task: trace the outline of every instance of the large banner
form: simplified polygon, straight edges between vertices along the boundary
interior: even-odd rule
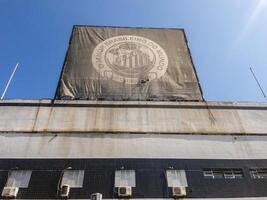
[[[131,28],[113,27],[74,26],[72,35],[56,94],[56,99],[78,99],[101,100],[160,100],[165,101],[186,100],[190,101],[195,100],[202,100],[202,96],[199,83],[196,75],[187,44],[184,31],[180,29]]]

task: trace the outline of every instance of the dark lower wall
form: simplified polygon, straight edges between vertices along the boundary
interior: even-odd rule
[[[53,199],[57,198],[57,184],[62,170],[68,167],[75,169],[85,170],[84,184],[83,188],[76,188],[71,189],[70,198],[89,199],[92,193],[99,192],[103,194],[103,198],[117,198],[116,193],[114,190],[114,171],[121,168],[136,170],[136,186],[133,190],[133,198],[167,198],[172,196],[167,186],[165,175],[165,171],[170,167],[177,169],[182,169],[186,170],[187,179],[189,187],[187,189],[188,197],[197,198],[219,198],[242,197],[262,197],[267,196],[267,179],[252,179],[249,174],[249,168],[267,168],[267,160],[219,160],[189,159],[174,160],[168,159],[0,159],[0,191],[4,186],[7,178],[8,170],[15,168],[29,170],[33,170],[32,176],[28,188],[19,190],[18,198],[30,199],[32,198],[43,199],[48,198]],[[204,179],[202,170],[208,168],[242,168],[244,172],[244,179]]]

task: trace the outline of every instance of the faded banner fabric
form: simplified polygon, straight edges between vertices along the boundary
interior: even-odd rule
[[[75,26],[72,35],[56,94],[56,99],[77,99],[100,100],[144,100],[177,101],[181,100],[192,101],[199,101],[203,100],[200,87],[191,58],[187,44],[185,35],[182,29],[131,28],[110,27]]]

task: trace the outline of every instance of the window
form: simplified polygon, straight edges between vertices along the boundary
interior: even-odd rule
[[[205,178],[214,179],[222,179],[223,177],[223,171],[218,170],[214,170],[210,169],[211,170],[205,170],[204,169],[203,174]]]
[[[251,178],[256,179],[267,179],[267,169],[250,169],[250,172]]]
[[[135,171],[133,170],[117,170],[119,171],[115,171],[115,187],[125,187],[123,186],[135,187],[136,185],[135,175]]]
[[[11,170],[13,171],[9,171],[7,183],[6,182],[6,187],[11,187],[26,188],[28,187],[32,172],[33,171],[25,170]]]
[[[203,171],[203,173],[204,177],[208,179],[240,179],[244,177],[242,169],[207,169]]]
[[[187,181],[185,170],[168,170],[167,169],[166,174],[167,179],[168,187],[186,187],[188,186]]]
[[[72,188],[82,188],[83,186],[84,175],[84,171],[82,170],[65,170],[63,174],[62,180],[61,183],[61,187],[66,184],[67,185],[68,185]]]
[[[243,178],[243,171],[240,169],[226,169],[228,170],[224,170],[224,178],[227,179],[239,179]]]

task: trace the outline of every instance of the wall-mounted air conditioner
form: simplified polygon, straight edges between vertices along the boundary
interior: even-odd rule
[[[128,197],[132,196],[132,187],[126,186],[122,187],[118,187],[118,196],[121,197]]]
[[[102,200],[102,194],[100,193],[95,193],[91,194],[91,200]]]
[[[172,196],[175,197],[181,197],[186,196],[186,187],[172,187]]]
[[[64,198],[68,198],[70,191],[70,185],[65,184],[63,185],[62,185],[60,193],[60,196]]]
[[[15,198],[17,196],[19,189],[18,187],[4,187],[3,191],[2,192],[2,196],[4,197],[11,198]]]

